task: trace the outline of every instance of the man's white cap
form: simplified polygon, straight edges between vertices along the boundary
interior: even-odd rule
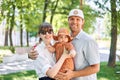
[[[79,9],[72,9],[69,13],[68,18],[72,16],[77,16],[82,18],[83,20],[84,18],[83,11]]]

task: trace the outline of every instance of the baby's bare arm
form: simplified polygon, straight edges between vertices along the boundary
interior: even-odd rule
[[[62,55],[56,64],[48,70],[46,74],[50,77],[53,78],[56,76],[63,64],[66,58],[70,58],[70,57],[67,50],[64,48],[64,51]]]

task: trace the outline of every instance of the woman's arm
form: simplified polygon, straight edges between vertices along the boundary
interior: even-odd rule
[[[47,72],[46,73],[49,77],[54,78],[59,71],[62,65],[66,58],[69,58],[70,56],[64,47],[64,51],[61,57],[58,61],[53,67],[49,68]]]

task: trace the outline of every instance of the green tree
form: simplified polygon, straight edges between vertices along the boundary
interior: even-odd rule
[[[7,22],[7,26],[9,27],[5,29],[7,30],[8,29],[8,31],[11,30],[11,34],[12,34],[12,30],[15,29],[19,31],[20,31],[20,45],[23,46],[23,41],[22,43],[23,35],[22,37],[23,31],[24,30],[26,30],[27,40],[26,38],[27,46],[29,46],[29,37],[36,36],[38,29],[38,25],[42,23],[44,21],[50,22],[54,27],[55,32],[56,31],[61,27],[68,27],[68,21],[67,17],[70,10],[74,8],[78,8],[80,7],[79,5],[80,1],[78,0],[11,0],[3,0],[2,7],[1,13],[2,13],[4,17],[3,19],[1,17],[1,21],[5,18],[6,18]],[[92,31],[94,28],[92,24],[96,21],[95,20],[96,14],[94,10],[89,6],[85,4],[82,5],[85,16],[85,20],[86,20],[84,29],[88,32],[94,32]],[[13,4],[14,6],[16,8],[13,8]],[[7,40],[6,42],[8,42]]]
[[[53,1],[51,5],[51,12],[50,23],[52,24],[55,12],[56,9],[58,5],[59,0],[55,0],[57,1]],[[54,5],[53,6],[53,4],[54,4]]]
[[[7,46],[8,46],[8,38],[9,34],[8,36],[9,31],[10,21],[11,16],[10,18],[10,15],[11,11],[9,7],[11,5],[9,0],[2,0],[0,6],[1,10],[0,8],[1,14],[0,19],[2,22],[5,18],[6,20],[6,22],[7,24],[5,28],[5,39],[4,42],[5,40],[4,45]]]
[[[44,0],[44,4],[43,15],[43,21],[41,22],[45,22],[47,9],[49,4],[49,0]]]
[[[11,6],[10,7],[12,8],[11,11],[12,9],[11,14],[12,14],[10,20],[10,29],[9,36],[10,42],[10,46],[13,46],[12,36],[12,32],[14,27],[15,21],[14,22],[15,18],[15,10],[16,6],[15,5],[15,1],[11,1],[10,4],[11,2]]]
[[[79,9],[80,7],[80,2],[81,1],[77,0],[72,1],[74,0],[69,0],[65,1],[59,1],[58,6],[56,9],[53,21],[54,29],[56,33],[60,27],[68,27],[68,21],[67,17],[69,13],[70,10],[75,8]],[[82,6],[85,17],[85,21],[84,30],[89,33],[92,33],[94,30],[94,26],[93,26],[95,22],[96,18],[98,15],[95,11],[96,10],[94,10],[88,5],[86,5],[84,0],[83,1],[83,2]],[[47,20],[49,20],[48,17]]]
[[[119,25],[119,20],[120,22],[119,17],[116,16],[119,16],[119,10],[118,13],[116,9],[120,9],[119,8],[120,1],[118,0],[104,0],[101,4],[100,0],[95,0],[93,1],[97,4],[96,5],[100,6],[98,7],[100,8],[104,11],[103,15],[106,11],[109,11],[111,15],[110,19],[111,18],[110,22],[111,21],[110,25],[111,23],[111,27],[108,29],[111,29],[111,33],[110,31],[111,35],[111,39],[110,52],[108,64],[108,66],[114,67],[115,66],[116,54],[116,47],[117,43],[116,45],[117,41],[117,34],[118,30],[116,30],[120,28],[116,26]],[[110,7],[109,7],[105,4],[110,3],[111,4]]]
[[[111,5],[111,28],[112,26],[111,31],[111,40],[110,53],[109,57],[108,66],[114,67],[115,66],[116,54],[116,50],[117,36],[117,17],[116,4],[116,0],[112,0],[110,1]]]

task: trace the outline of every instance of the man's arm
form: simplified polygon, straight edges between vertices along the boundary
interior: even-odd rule
[[[65,73],[59,73],[54,77],[57,79],[64,80],[68,80],[76,77],[80,77],[83,76],[81,77],[86,76],[99,72],[100,66],[99,64],[93,64],[95,65],[91,65],[81,70],[75,71],[67,70],[67,72]]]
[[[86,76],[99,72],[100,68],[100,65],[98,64],[93,64],[95,65],[91,65],[81,70],[75,71],[73,71],[73,77],[77,77]]]

